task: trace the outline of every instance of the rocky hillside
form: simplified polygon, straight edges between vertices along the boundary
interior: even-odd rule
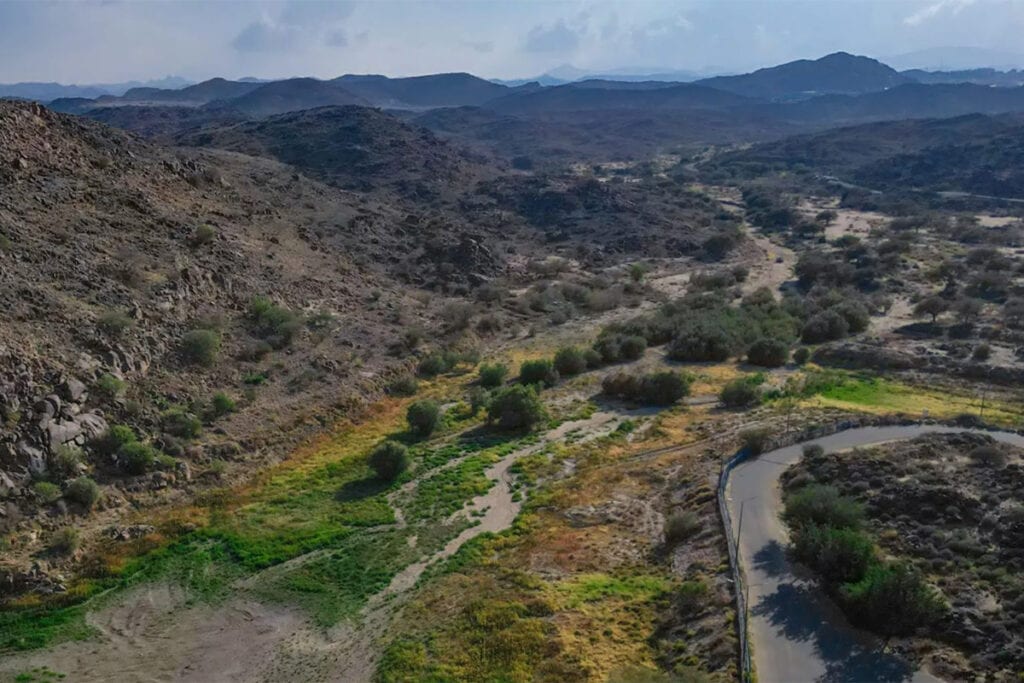
[[[159,487],[219,457],[255,458],[286,431],[334,410],[349,408],[381,390],[389,364],[382,350],[399,337],[405,325],[429,323],[430,308],[410,298],[390,277],[404,257],[413,259],[424,250],[409,234],[408,218],[372,201],[307,180],[276,162],[223,152],[161,148],[92,122],[56,114],[35,104],[0,102],[0,424],[0,496],[7,500],[2,524],[14,524],[38,504],[31,477],[50,476],[60,468],[55,461],[71,446],[78,460],[62,476],[92,469],[102,485],[131,489]],[[142,481],[117,452],[97,451],[89,446],[112,424],[127,424],[138,440],[162,455],[146,465]]]

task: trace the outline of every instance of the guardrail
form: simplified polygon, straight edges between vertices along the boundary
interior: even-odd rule
[[[734,468],[751,457],[749,451],[741,450],[723,464],[718,485],[718,498],[720,513],[724,526],[728,553],[736,599],[737,628],[739,641],[741,681],[748,683],[753,681],[753,669],[748,634],[746,595],[743,586],[742,570],[739,561],[739,552],[737,539],[734,534],[732,521],[725,495],[729,475]]]

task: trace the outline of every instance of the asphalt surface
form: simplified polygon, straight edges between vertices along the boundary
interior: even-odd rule
[[[942,680],[883,650],[879,639],[851,627],[832,601],[817,588],[807,570],[791,563],[785,551],[789,538],[781,517],[782,505],[779,477],[786,468],[800,460],[803,445],[817,443],[829,452],[906,439],[929,433],[971,431],[934,425],[872,427],[849,430],[767,453],[734,468],[725,493],[738,542],[740,562],[748,595],[750,636],[757,683],[933,683]],[[983,432],[998,440],[1024,447],[1024,437],[1008,432]]]

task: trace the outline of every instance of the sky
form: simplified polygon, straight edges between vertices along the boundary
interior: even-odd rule
[[[0,82],[39,81],[70,83],[110,83],[175,75],[198,81],[214,76],[276,78],[295,76],[333,77],[345,73],[379,73],[396,76],[464,70],[488,78],[532,77],[564,65],[596,72],[624,69],[637,73],[673,69],[707,72],[738,72],[800,58],[814,58],[839,50],[883,58],[934,48],[961,46],[998,51],[1000,61],[1024,63],[1019,37],[1024,34],[1024,0],[363,0],[199,1],[183,0],[0,0]],[[928,59],[938,62],[946,52],[933,52]]]

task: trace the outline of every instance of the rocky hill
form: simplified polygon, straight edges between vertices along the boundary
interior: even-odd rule
[[[56,114],[35,104],[0,102],[0,422],[0,485],[9,499],[5,524],[16,520],[32,500],[27,475],[51,468],[62,446],[80,446],[116,423],[128,424],[141,442],[150,442],[171,459],[140,483],[110,459],[94,463],[104,484],[134,490],[163,485],[214,457],[256,458],[286,431],[324,412],[354,406],[383,386],[389,362],[382,351],[410,324],[431,314],[392,278],[399,264],[424,252],[418,239],[410,239],[408,217],[372,201],[307,180],[277,162],[214,150],[184,150],[159,147],[87,120]],[[212,420],[213,398],[226,395],[211,434],[187,448],[167,425],[169,411]],[[444,230],[433,236],[438,245],[445,244]]]

